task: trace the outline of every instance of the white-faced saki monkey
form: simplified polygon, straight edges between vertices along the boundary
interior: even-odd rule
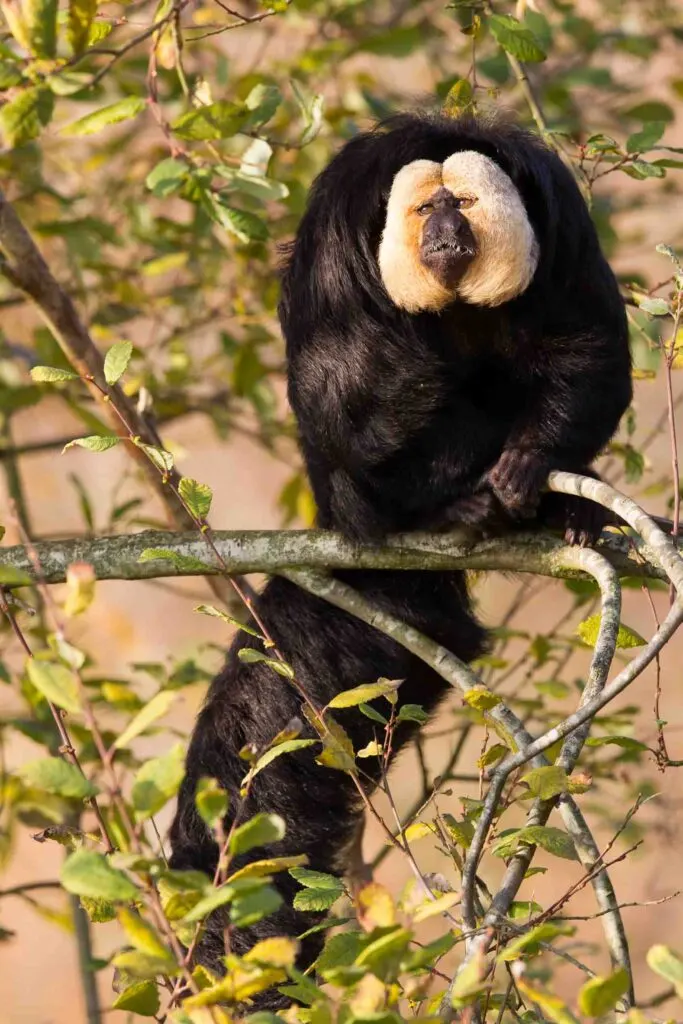
[[[470,526],[489,532],[531,520],[559,524],[570,542],[589,543],[598,535],[604,521],[590,502],[543,493],[550,469],[585,472],[613,434],[632,397],[627,326],[622,298],[573,175],[538,137],[501,119],[410,115],[398,116],[350,140],[315,181],[295,240],[287,250],[279,312],[287,349],[289,399],[298,421],[301,445],[318,510],[318,526],[361,540],[379,541],[392,532]],[[238,752],[247,744],[262,751],[293,718],[305,719],[296,688],[266,665],[239,661],[238,650],[255,642],[240,632],[210,689],[191,741],[172,837],[172,867],[216,871],[218,846],[194,806],[199,777],[215,777],[232,797],[224,828],[259,811],[276,812],[286,820],[286,838],[247,854],[250,859],[306,853],[310,869],[340,874],[347,870],[362,821],[363,805],[349,775],[316,763],[317,745],[278,758],[255,778],[246,802],[238,795],[246,767]],[[313,703],[323,708],[336,693],[382,677],[402,681],[398,698],[433,713],[449,688],[443,679],[398,643],[283,578],[274,577],[258,599],[257,613]],[[473,616],[461,571],[335,571],[335,576],[468,662],[485,651],[486,633]],[[298,883],[285,872],[274,879],[283,901],[279,910],[249,928],[229,931],[230,948],[238,955],[269,934],[299,936],[324,916],[291,909]],[[195,956],[217,974],[224,971],[224,931],[230,920],[227,907],[210,916]],[[377,725],[355,707],[334,714],[358,751],[376,737]],[[320,930],[301,942],[300,966],[311,964],[323,945]],[[418,726],[404,722],[393,737],[394,756]],[[288,1001],[276,992],[258,997],[260,1008]],[[377,758],[364,758],[362,771],[371,773]],[[306,722],[303,735],[316,735]]]

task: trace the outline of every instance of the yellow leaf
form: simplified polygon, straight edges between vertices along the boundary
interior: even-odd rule
[[[357,898],[359,920],[362,927],[369,932],[377,927],[384,928],[391,926],[395,923],[395,909],[392,897],[388,889],[376,882],[371,882],[363,887],[359,892]]]

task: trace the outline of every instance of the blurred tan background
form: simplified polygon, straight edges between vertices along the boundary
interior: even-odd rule
[[[83,622],[76,621],[71,639],[99,653],[100,667],[114,676],[134,662],[157,661],[192,653],[203,640],[226,646],[230,637],[218,622],[192,613],[197,596],[209,596],[201,580],[157,586],[149,583],[100,583],[95,604]],[[3,926],[17,932],[14,941],[0,945],[0,1024],[74,1024],[85,1019],[73,938],[18,899],[3,900]],[[187,418],[164,435],[182,447],[181,471],[210,484],[214,492],[212,523],[218,529],[276,527],[281,523],[274,501],[290,471],[247,439],[239,436],[222,445],[200,418]],[[681,769],[658,774],[653,764],[650,774],[659,796],[640,812],[640,820],[648,827],[645,845],[612,870],[620,901],[654,900],[672,894],[681,884]],[[67,473],[83,475],[103,511],[108,505],[112,460],[124,459],[117,450],[98,458],[77,449],[64,454],[39,454],[23,458],[22,471],[37,535],[65,535],[82,530],[74,491],[66,484]],[[683,229],[681,201],[661,190],[661,200],[648,207],[646,219],[635,211],[619,228],[627,243],[620,258],[621,268],[663,277],[661,258],[652,252],[659,240],[680,246]],[[625,910],[639,994],[644,997],[663,987],[642,962],[648,946],[661,941],[683,948],[683,897],[652,907]],[[57,877],[63,853],[57,845],[34,843],[27,828],[0,888]],[[664,707],[671,756],[683,758],[682,636],[668,648],[663,659]],[[61,405],[44,403],[39,419],[31,409],[15,419],[15,443],[22,444],[82,432]],[[566,591],[556,582],[549,585],[525,611],[525,626],[541,631],[553,623],[566,605]],[[505,612],[516,582],[492,576],[477,587],[483,619],[494,626]],[[538,874],[525,885],[521,898],[546,900],[579,874],[576,865],[554,861],[552,878]],[[396,767],[391,781],[399,809],[409,807],[421,787],[416,758],[409,750]],[[665,409],[664,381],[638,383],[636,401],[642,437]],[[652,612],[641,592],[626,594],[624,620],[646,636],[652,632]],[[204,688],[198,686],[183,692],[170,720],[183,732],[189,731]],[[648,452],[649,463],[645,484],[669,471],[668,439],[663,433]],[[256,29],[225,43],[228,54],[251,60],[263,44],[263,33]],[[377,876],[395,891],[410,877],[406,865],[393,854],[385,860]],[[623,705],[635,702],[652,707],[655,674],[649,670],[622,699]],[[433,85],[431,71],[418,56],[409,65],[415,96],[429,94]],[[422,869],[449,872],[449,866],[424,840],[414,848]],[[395,74],[407,75],[407,62],[373,58],[373,74],[390,82]],[[652,96],[657,97],[658,84],[671,69],[672,55],[648,66]],[[450,746],[443,737],[427,745],[430,770],[436,774]],[[606,842],[629,807],[613,804],[613,820],[598,819],[600,842]],[[477,795],[477,785],[453,783],[451,798],[441,797],[440,806],[457,812],[457,795]],[[38,754],[27,739],[9,749],[10,767]],[[568,994],[586,979],[572,968],[562,966],[560,978]],[[590,914],[593,907],[589,888],[570,903],[571,914]],[[376,826],[368,827],[365,852],[371,857],[383,841]],[[476,738],[461,760],[462,771],[472,771],[480,749]],[[653,715],[644,714],[638,738],[651,744],[654,738]],[[96,954],[106,956],[108,926],[95,928]],[[642,186],[621,176],[609,177],[609,187],[624,190]],[[448,706],[428,731],[441,733],[453,718]],[[67,909],[60,894],[41,893],[41,901],[59,910]],[[13,708],[11,689],[0,685],[0,713]],[[111,998],[108,970],[99,975],[103,1005]],[[588,655],[582,652],[573,659],[577,677],[587,670]],[[13,338],[21,343],[24,327],[18,315],[12,325]],[[588,931],[597,944],[601,942],[599,922],[591,922]],[[647,509],[663,511],[659,499],[643,500]],[[588,792],[581,804],[589,812],[597,794]],[[679,119],[678,139],[673,128],[669,135],[672,145],[683,145]],[[105,1018],[119,1024],[126,1016],[112,1012]],[[598,796],[609,804],[610,788],[602,787]],[[656,595],[659,612],[664,607],[665,595]],[[149,685],[140,675],[140,693]],[[548,864],[548,857],[540,854],[537,863]],[[148,753],[159,752],[153,740]],[[5,543],[15,542],[10,529]]]

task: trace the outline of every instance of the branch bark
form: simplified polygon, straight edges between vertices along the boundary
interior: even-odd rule
[[[335,533],[316,530],[246,531],[217,531],[211,535],[230,573],[272,573],[301,566],[320,569],[370,568],[444,570],[463,569],[527,573],[557,578],[591,578],[583,569],[567,562],[565,545],[555,537],[542,533],[516,534],[482,541],[462,532],[434,535],[420,533],[391,536],[384,546],[358,545]],[[206,562],[207,544],[197,530],[189,534],[147,530],[136,534],[37,542],[35,547],[46,583],[63,583],[68,565],[82,560],[92,565],[98,580],[147,580],[160,578],[217,575],[223,571],[218,564]],[[597,549],[621,576],[668,580],[668,576],[647,544],[636,538],[606,532]],[[34,576],[31,562],[23,546],[0,548],[0,567],[8,566]],[[139,562],[142,553],[153,549],[166,551],[169,555]]]

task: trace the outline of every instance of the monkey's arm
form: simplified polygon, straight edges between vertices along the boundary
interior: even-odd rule
[[[442,367],[429,352],[389,351],[380,342],[365,350],[355,345],[330,351],[330,358],[318,347],[301,354],[292,368],[290,399],[297,416],[308,467],[323,521],[357,537],[376,538],[393,531],[412,529],[437,529],[451,524],[484,525],[501,516],[501,506],[485,484],[475,496],[474,489],[487,465],[494,463],[504,441],[504,429],[470,399],[466,390],[449,380]]]
[[[617,429],[621,417],[631,401],[632,393],[628,344],[625,330],[611,335],[593,328],[572,337],[550,337],[544,343],[547,348],[532,390],[532,400],[507,440],[503,452],[487,478],[501,502],[511,513],[519,516],[532,515],[538,503],[540,492],[550,470],[563,469],[580,472],[589,466]]]

